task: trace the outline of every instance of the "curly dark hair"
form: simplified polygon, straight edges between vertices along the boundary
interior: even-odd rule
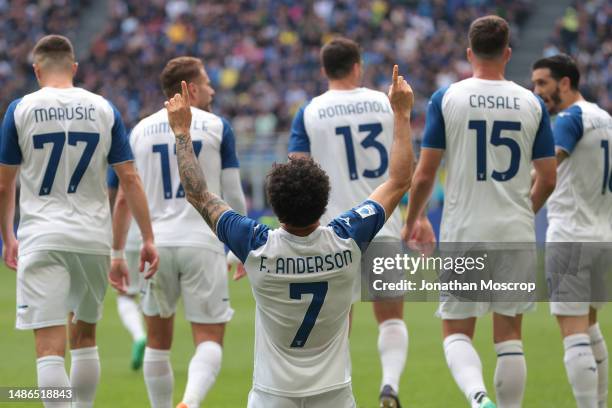
[[[266,179],[266,192],[269,201],[280,222],[296,227],[305,227],[318,221],[325,212],[329,197],[330,189],[329,177],[321,167],[310,158],[289,159],[285,164],[274,164]]]

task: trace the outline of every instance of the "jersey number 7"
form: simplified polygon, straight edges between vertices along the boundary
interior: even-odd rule
[[[303,294],[313,294],[312,300],[306,312],[304,319],[295,336],[291,344],[291,348],[303,348],[314,326],[323,304],[328,290],[328,282],[311,282],[307,283],[291,283],[289,286],[290,294],[290,298],[298,300],[301,299]]]
[[[55,133],[38,134],[33,136],[33,145],[34,149],[44,149],[44,145],[50,143],[53,145],[51,151],[49,162],[45,171],[41,187],[39,192],[39,196],[50,195],[66,140],[66,133],[62,132],[53,132]],[[77,132],[67,132],[68,145],[76,146],[78,142],[83,142],[86,144],[81,157],[70,179],[67,192],[68,194],[75,193],[80,182],[92,158],[99,141],[99,133]]]

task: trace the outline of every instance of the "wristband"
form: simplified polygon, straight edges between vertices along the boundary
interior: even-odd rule
[[[125,258],[125,252],[122,248],[121,250],[111,249],[111,260],[117,259],[124,260]]]

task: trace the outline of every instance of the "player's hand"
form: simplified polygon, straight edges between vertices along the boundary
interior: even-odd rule
[[[412,229],[412,233],[407,239],[402,236],[408,247],[413,250],[428,256],[434,252],[436,243],[436,238],[431,223],[427,217],[419,217],[416,221]]]
[[[155,246],[152,242],[145,242],[142,246],[140,256],[140,261],[139,270],[142,274],[144,271],[144,278],[147,279],[151,278],[156,272],[158,268],[159,264],[159,258],[158,253]],[[148,267],[145,271],[145,265],[148,264]]]
[[[178,94],[168,100],[164,104],[168,112],[168,117],[170,126],[175,135],[183,135],[188,133],[190,129],[192,120],[190,98],[188,87],[186,81],[181,81],[182,93]]]
[[[15,238],[10,240],[6,240],[8,241],[3,244],[2,253],[3,259],[7,267],[13,270],[17,270],[18,246],[18,242]]]
[[[129,285],[129,276],[127,264],[125,260],[117,258],[111,260],[111,268],[109,272],[109,282],[113,288],[114,288],[121,294],[125,294]]]
[[[398,65],[394,65],[393,69],[392,82],[389,88],[388,97],[393,110],[395,114],[409,116],[414,102],[414,97],[412,89],[408,83],[404,80],[403,76],[399,76],[398,71]]]
[[[233,281],[237,281],[243,278],[247,275],[246,270],[243,264],[242,263],[238,263],[237,265],[236,263],[236,269],[232,278]]]

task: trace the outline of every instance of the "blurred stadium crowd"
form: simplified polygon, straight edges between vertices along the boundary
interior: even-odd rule
[[[163,98],[159,89],[158,74],[167,60],[178,55],[190,54],[202,57],[217,93],[214,106],[215,112],[230,118],[245,148],[255,139],[272,138],[289,128],[293,113],[305,101],[325,89],[325,83],[319,74],[318,52],[322,43],[337,33],[349,36],[361,44],[364,50],[365,86],[385,90],[388,80],[388,67],[399,61],[406,71],[417,96],[415,117],[417,126],[422,122],[427,99],[437,88],[470,75],[470,68],[465,60],[466,32],[470,21],[482,14],[497,13],[513,23],[514,47],[519,46],[517,39],[522,24],[528,16],[534,0],[321,0],[298,2],[290,0],[240,0],[193,2],[182,0],[110,0],[110,17],[103,32],[93,41],[89,57],[81,62],[78,80],[81,86],[104,95],[119,107],[128,126],[160,108]],[[31,76],[29,53],[33,44],[43,33],[58,32],[73,36],[83,2],[74,0],[0,0],[0,21],[4,21],[0,43],[0,80],[3,105],[22,90]],[[585,93],[608,110],[612,108],[610,68],[612,64],[612,4],[604,0],[578,1],[556,25],[544,55],[565,51],[577,56],[585,76]]]
[[[78,85],[103,95],[118,106],[129,128],[139,120],[161,108],[163,100],[158,79],[161,69],[170,58],[191,53],[203,59],[216,92],[213,111],[230,119],[238,138],[239,155],[248,163],[271,161],[286,154],[286,143],[291,120],[298,107],[310,98],[325,90],[326,84],[319,72],[318,56],[321,45],[336,34],[346,35],[362,44],[365,69],[364,85],[386,91],[390,66],[398,61],[416,93],[413,127],[418,141],[429,96],[438,88],[471,75],[470,66],[465,60],[466,34],[470,21],[481,15],[493,13],[503,16],[512,24],[513,46],[519,47],[520,28],[538,2],[531,0],[235,0],[197,2],[183,0],[109,0],[109,18],[104,30],[93,40],[88,58],[80,57]],[[28,54],[36,40],[45,33],[55,32],[74,36],[79,19],[79,9],[92,1],[62,0],[0,0],[0,85],[0,113],[34,81]],[[549,56],[563,50],[577,56],[584,78],[584,95],[612,111],[612,4],[606,0],[577,0],[551,30],[550,41],[542,53]],[[247,193],[254,181],[246,180]]]

